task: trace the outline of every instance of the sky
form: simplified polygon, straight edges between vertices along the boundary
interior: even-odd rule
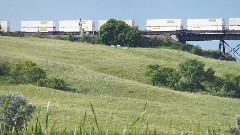
[[[103,20],[111,18],[118,19],[133,19],[142,31],[146,29],[146,19],[183,19],[185,23],[185,29],[187,19],[197,19],[218,18],[222,18],[226,19],[226,25],[228,25],[228,18],[240,18],[240,0],[0,0],[0,20],[6,20],[10,21],[11,31],[20,31],[20,22],[23,20],[54,20],[57,22],[60,20],[89,19],[90,20]],[[204,49],[217,49],[218,47],[219,41],[214,41],[210,42],[188,42],[196,45],[198,44]],[[235,41],[232,44],[236,45],[239,43]]]

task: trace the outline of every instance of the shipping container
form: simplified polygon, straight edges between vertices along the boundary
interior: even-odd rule
[[[105,24],[108,20],[98,20],[98,30],[100,30],[100,27]]]
[[[56,26],[56,25],[55,21],[21,21],[21,27],[24,28],[35,28],[44,27],[55,28]]]
[[[147,30],[150,31],[171,31],[182,30],[183,28],[183,26],[184,24],[182,19],[150,19],[152,20],[147,20]]]
[[[5,32],[10,32],[10,25],[9,21],[0,21],[0,31]]]
[[[131,27],[134,27],[135,25],[135,20],[120,20],[123,21],[128,25]]]
[[[131,27],[134,27],[135,25],[135,20],[119,20],[124,22]],[[106,23],[107,23],[108,20],[98,20],[98,30],[100,30],[100,27]]]
[[[21,32],[51,32],[56,31],[55,28],[42,27],[36,28],[26,28],[22,27],[21,30]]]
[[[95,24],[93,20],[62,20],[64,21],[59,21],[59,31],[70,32],[79,32],[83,30],[84,31],[91,32],[95,30]]]
[[[59,28],[79,28],[81,24],[80,21],[81,20],[62,20],[64,21],[59,21]]]
[[[221,18],[219,19],[215,19],[216,18],[212,19],[188,19],[187,22],[187,30],[224,30],[225,28],[225,20]]]
[[[240,18],[229,18],[229,30],[240,30]]]

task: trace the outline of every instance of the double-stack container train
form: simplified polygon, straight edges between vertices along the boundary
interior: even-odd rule
[[[48,32],[52,32],[56,31],[56,25],[55,21],[21,21],[21,32],[41,32],[45,33]]]
[[[214,18],[212,19],[187,19],[187,25],[185,29],[184,28],[184,20],[182,19],[150,19],[146,21],[146,29],[144,33],[148,34],[152,32],[152,34],[157,34],[172,33],[170,34],[187,32],[206,33],[212,32],[215,33],[227,33],[225,32],[234,33],[240,33],[240,18],[229,18],[228,26],[226,28],[225,19],[221,18]],[[55,35],[62,34],[70,33],[77,34],[86,33],[95,34],[95,31],[98,31],[99,31],[101,26],[105,24],[108,20],[98,20],[98,29],[96,30],[95,23],[95,21],[91,20],[85,20],[81,19],[79,20],[60,20],[59,23],[59,28],[57,31],[56,26],[56,22],[52,20],[48,21],[21,21],[21,32],[24,33],[34,33],[38,32],[48,34],[57,34]],[[0,31],[3,32],[10,32],[10,25],[9,21],[0,21]],[[134,20],[120,20],[123,21],[130,26],[136,26]]]
[[[66,32],[82,32],[80,31],[89,32],[93,32],[95,29],[95,22],[92,20],[83,20],[79,19],[81,20],[65,20],[59,21],[59,31]]]
[[[152,20],[147,20],[147,31],[172,31],[183,30],[183,26],[184,24],[182,19],[150,19]]]

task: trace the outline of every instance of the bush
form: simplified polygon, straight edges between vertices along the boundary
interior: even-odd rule
[[[76,39],[72,33],[68,33],[67,37],[65,39],[69,41],[75,41]]]
[[[169,81],[173,80],[172,79],[171,75],[173,74],[174,70],[175,69],[166,68],[162,66],[160,66],[156,64],[154,65],[149,65],[147,66],[147,70],[145,74],[148,78],[149,76],[150,81],[152,82],[153,86],[158,85],[158,84],[166,86],[168,84],[170,85]]]
[[[19,84],[34,83],[38,81],[39,79],[47,77],[46,76],[46,72],[42,69],[36,65],[36,63],[29,61],[25,61],[23,62],[18,62],[13,64],[11,68],[9,73],[10,77],[10,82],[12,83]]]
[[[89,43],[91,42],[91,39],[89,35],[85,34],[83,34],[80,38],[80,42],[84,42]]]
[[[5,62],[1,63],[0,64],[0,76],[5,76],[9,74],[10,68],[10,64]]]
[[[14,128],[18,130],[18,131],[22,129],[32,117],[33,114],[35,110],[35,106],[31,104],[27,104],[27,100],[22,96],[17,93],[9,93],[0,96],[0,113],[1,117],[0,119],[1,125],[1,129],[3,129],[5,131],[10,131]]]
[[[65,81],[60,79],[54,78],[51,79],[45,78],[38,80],[37,85],[41,87],[47,87],[51,88],[56,89],[67,91],[70,89],[68,88]]]

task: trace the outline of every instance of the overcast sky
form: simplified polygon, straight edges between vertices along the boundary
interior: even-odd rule
[[[0,0],[0,20],[9,20],[11,24],[11,31],[20,31],[20,20],[54,20],[58,23],[59,20],[84,19],[96,20],[113,18],[118,19],[134,19],[141,30],[146,29],[146,19],[184,19],[186,28],[186,20],[189,19],[219,18],[225,18],[228,25],[228,18],[240,18],[240,0]],[[214,45],[211,49],[218,48]],[[210,42],[211,44],[215,44],[215,42]]]

